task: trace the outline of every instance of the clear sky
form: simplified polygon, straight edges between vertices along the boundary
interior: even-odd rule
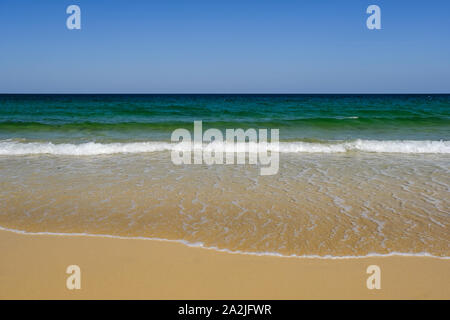
[[[389,93],[394,92],[417,93],[450,93],[450,1],[362,0],[271,0],[154,0],[0,0],[0,93],[262,93]],[[81,30],[67,30],[66,25],[66,9],[71,3],[81,7]],[[371,3],[381,7],[381,30],[368,30],[366,26],[366,9]]]

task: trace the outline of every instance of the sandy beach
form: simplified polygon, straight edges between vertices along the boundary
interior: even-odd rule
[[[168,311],[160,306],[181,302],[180,317],[219,316],[217,307],[189,306],[184,301],[224,300],[413,300],[410,308],[400,307],[402,313],[422,304],[417,300],[450,300],[450,41],[449,1],[437,0],[431,6],[419,1],[367,4],[360,1],[263,1],[136,1],[131,5],[124,1],[78,1],[64,5],[57,1],[0,1],[1,38],[6,45],[0,57],[0,300],[157,300],[145,315]],[[263,305],[236,310],[231,306],[222,316],[250,316],[262,314],[272,317]],[[293,313],[304,314],[299,301],[288,301]],[[380,313],[379,307],[365,309],[365,313]],[[319,317],[328,309],[313,307]],[[340,309],[348,316],[355,312],[345,307]]]
[[[405,257],[401,256],[340,259],[289,258],[225,253],[207,249],[190,247],[177,243],[160,241],[104,238],[98,237],[19,234],[7,231],[0,231],[0,299],[200,299],[417,299],[450,299],[450,260],[425,257]],[[373,263],[381,267],[381,290],[369,290],[366,286],[366,268]],[[66,286],[66,267],[73,264],[81,267],[81,290],[68,290]]]

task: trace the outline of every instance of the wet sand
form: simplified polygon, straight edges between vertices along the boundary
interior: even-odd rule
[[[319,154],[282,155],[280,174],[271,176],[260,176],[258,167],[245,165],[177,166],[171,163],[170,154],[157,152],[149,154],[82,157],[27,156],[18,158],[0,157],[0,226],[10,229],[38,232],[102,234],[127,237],[138,237],[179,240],[241,252],[270,252],[285,255],[364,256],[370,253],[428,253],[434,256],[449,257],[450,239],[450,206],[448,156],[425,156],[385,155],[364,154],[354,155],[339,154],[323,156]]]
[[[352,299],[450,299],[450,260],[426,257],[413,257],[399,256],[341,259],[290,258],[234,254],[199,248],[188,247],[182,244],[162,241],[119,239],[95,237],[17,234],[9,231],[0,231],[0,299],[7,299],[218,299]],[[79,265],[81,269],[81,290],[68,290],[66,286],[66,267],[73,264]],[[366,268],[373,263],[381,267],[381,290],[369,290],[366,286]]]

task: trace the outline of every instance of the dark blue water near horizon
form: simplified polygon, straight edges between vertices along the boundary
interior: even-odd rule
[[[91,142],[168,141],[172,131],[178,128],[192,129],[194,120],[202,120],[204,128],[275,128],[280,130],[280,139],[287,141],[319,141],[367,139],[371,140],[450,140],[450,94],[401,94],[397,95],[389,94],[341,94],[318,95],[302,94],[81,94],[1,94],[0,99],[0,140],[40,141],[57,143],[62,142],[78,143]]]

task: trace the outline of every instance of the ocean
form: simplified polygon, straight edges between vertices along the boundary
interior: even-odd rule
[[[450,256],[450,188],[450,95],[245,95],[225,94],[203,95],[90,95],[0,95],[0,227],[25,232],[69,233],[170,240],[232,252],[294,256],[346,257],[396,254]],[[202,120],[204,130],[211,128],[225,129],[250,128],[280,129],[280,168],[275,176],[260,176],[256,165],[174,165],[170,159],[171,133],[179,127],[193,131],[193,122]]]

